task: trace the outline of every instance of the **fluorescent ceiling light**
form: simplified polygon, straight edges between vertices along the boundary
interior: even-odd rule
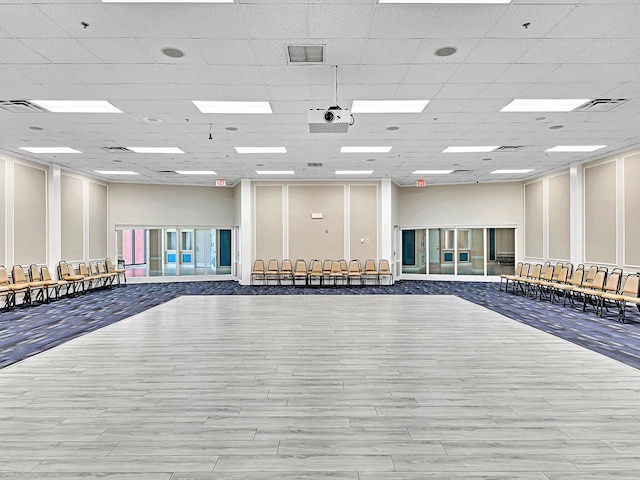
[[[270,103],[261,101],[257,102],[253,101],[192,101],[197,108],[203,113],[234,114],[273,114]]]
[[[448,147],[441,153],[485,153],[490,152],[500,147],[498,146],[462,146],[460,147]]]
[[[513,0],[378,0],[378,3],[402,3],[425,4],[509,4]]]
[[[127,171],[121,170],[123,171],[95,171],[95,173],[97,173],[105,175],[140,175],[136,172],[131,171]]]
[[[237,153],[244,154],[268,154],[283,153],[287,153],[286,147],[234,147]]]
[[[175,171],[175,173],[183,175],[216,175],[218,174],[214,171],[209,170],[207,171]]]
[[[145,153],[156,154],[154,153],[163,154],[182,154],[186,153],[179,148],[175,147],[125,147],[135,153]]]
[[[351,109],[352,113],[421,113],[429,102],[429,100],[403,100],[399,101],[391,100],[354,100]]]
[[[255,172],[260,175],[294,175],[295,173],[294,171],[290,170],[275,170],[269,171],[263,170],[259,170]]]
[[[454,170],[417,170],[413,172],[413,174],[424,175],[429,175],[448,174],[453,173]]]
[[[591,100],[589,99],[515,99],[499,111],[502,112],[568,112]]]
[[[29,100],[33,103],[51,112],[58,113],[121,113],[123,112],[107,101],[101,100]]]
[[[606,147],[606,145],[581,145],[583,146],[577,145],[579,146],[555,146],[544,151],[547,152],[592,152]]]
[[[511,174],[528,173],[534,170],[532,169],[501,169],[490,172],[490,173],[495,174]]]
[[[234,0],[100,0],[104,3],[234,3]]]
[[[336,173],[334,174],[341,175],[369,175],[373,173],[373,170],[338,170],[334,172]]]
[[[393,148],[390,146],[381,146],[377,147],[375,146],[366,147],[359,146],[361,147],[355,146],[351,147],[343,146],[340,151],[340,153],[387,153]]]
[[[27,152],[38,154],[42,154],[47,153],[52,154],[75,153],[82,153],[81,151],[68,147],[18,147],[22,150],[29,151]]]

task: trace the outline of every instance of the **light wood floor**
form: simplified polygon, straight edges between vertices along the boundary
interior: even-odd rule
[[[276,480],[561,479],[640,479],[640,371],[451,296],[283,296],[183,297],[0,371],[0,479],[217,480]]]

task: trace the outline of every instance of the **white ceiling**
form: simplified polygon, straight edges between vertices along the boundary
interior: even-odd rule
[[[186,170],[214,170],[231,185],[241,178],[257,178],[256,169],[295,170],[295,179],[336,179],[335,170],[373,169],[375,179],[388,177],[402,185],[416,184],[415,169],[452,169],[469,171],[426,178],[426,184],[484,182],[523,179],[640,145],[640,2],[631,0],[514,0],[508,5],[421,5],[377,4],[375,0],[239,0],[234,4],[104,4],[97,0],[0,0],[0,100],[33,99],[109,100],[124,114],[11,113],[0,109],[0,150],[15,156],[57,164],[107,180],[157,183],[214,184],[215,178],[188,178],[161,171]],[[333,101],[333,64],[338,66],[338,105],[349,109],[353,100],[431,99],[424,112],[413,114],[355,114],[355,123],[346,134],[309,134],[307,109],[329,107]],[[608,112],[499,113],[513,98],[624,98],[630,101]],[[201,114],[190,100],[270,101],[274,115]],[[286,62],[285,44],[326,44],[326,65],[292,66]],[[106,153],[101,146],[180,147],[185,155]],[[441,154],[447,146],[514,145],[525,147],[517,152]],[[234,146],[287,146],[288,154],[239,155]],[[608,145],[595,153],[544,153],[555,145],[595,145]],[[66,146],[81,150],[82,154],[29,154],[18,147]],[[393,146],[389,154],[339,154],[340,146],[385,146]],[[134,170],[142,175],[131,177],[98,176],[93,170]],[[497,176],[490,171],[508,168],[534,168],[532,174]],[[181,59],[168,58],[160,50],[165,47],[177,47],[187,54]],[[444,46],[457,46],[457,54],[438,58],[433,51]],[[323,167],[307,167],[308,162],[321,162]],[[144,117],[159,119],[158,123],[145,122]],[[208,140],[210,124],[214,139]]]

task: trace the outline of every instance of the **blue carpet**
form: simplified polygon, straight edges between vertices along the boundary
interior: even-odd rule
[[[636,368],[640,368],[640,315],[635,307],[627,309],[627,324],[617,323],[617,311],[614,307],[603,319],[588,311],[584,313],[579,307],[564,306],[499,291],[497,283],[421,281],[398,281],[394,286],[339,287],[312,288],[281,286],[242,286],[233,281],[144,284],[130,284],[124,287],[95,291],[73,298],[67,298],[51,303],[0,313],[0,369],[89,332],[111,324],[183,295],[358,295],[454,295],[499,313],[505,316],[607,356]]]

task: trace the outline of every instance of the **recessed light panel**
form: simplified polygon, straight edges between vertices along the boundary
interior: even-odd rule
[[[422,175],[431,175],[448,174],[452,173],[454,170],[417,170],[413,172],[413,174]]]
[[[501,169],[490,172],[493,174],[521,174],[528,173],[533,171],[533,169]]]
[[[183,154],[186,153],[179,148],[175,147],[125,147],[135,153],[150,154]]]
[[[31,102],[51,112],[58,113],[121,113],[123,112],[107,101],[99,100],[31,100]]]
[[[38,154],[54,154],[75,153],[82,153],[81,151],[68,147],[18,147],[22,150],[29,151],[27,152]]]
[[[390,146],[371,146],[367,147],[359,146],[361,147],[355,146],[351,147],[343,146],[340,151],[340,153],[387,153],[393,148]]]
[[[234,147],[237,153],[244,154],[278,154],[287,153],[286,147]]]
[[[100,0],[104,3],[234,3],[234,0]]]
[[[589,99],[515,99],[499,111],[502,112],[567,112],[572,110],[589,101]]]
[[[354,100],[351,109],[352,113],[418,113],[422,112],[430,100]]]
[[[271,114],[273,113],[269,102],[237,101],[192,101],[197,108],[203,113],[232,114]]]
[[[490,152],[496,150],[500,146],[463,146],[455,147],[448,147],[441,153],[483,153]]]
[[[592,152],[606,147],[606,145],[584,145],[580,146],[556,146],[549,149],[545,150],[545,152]]]
[[[295,173],[294,171],[290,170],[275,170],[271,171],[259,170],[255,172],[260,175],[294,175]]]
[[[378,3],[401,3],[424,4],[509,4],[513,0],[378,0]]]
[[[373,170],[339,170],[334,172],[337,175],[369,175],[373,173]]]
[[[207,171],[175,171],[175,173],[183,175],[216,175],[218,174],[214,171],[209,170]]]
[[[136,172],[130,171],[104,171],[100,170],[102,171],[95,171],[95,173],[97,173],[105,175],[140,175]]]

